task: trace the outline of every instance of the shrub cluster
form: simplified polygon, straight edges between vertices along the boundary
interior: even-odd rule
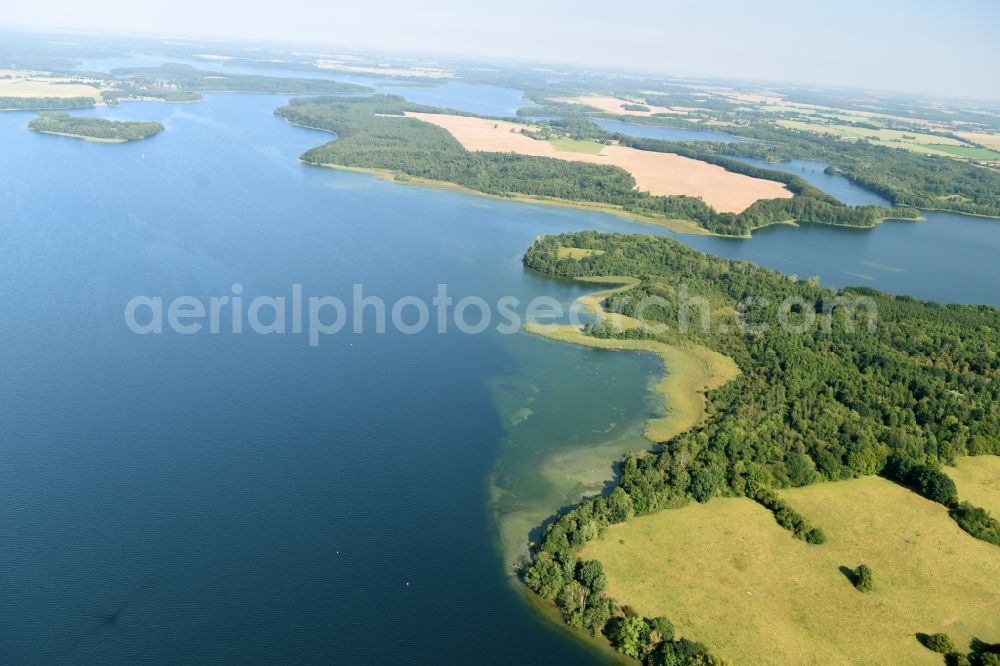
[[[822,529],[814,527],[783,500],[773,491],[756,482],[749,482],[746,491],[747,497],[756,501],[770,510],[781,527],[792,532],[796,537],[813,544],[822,544],[826,542],[826,537]]]

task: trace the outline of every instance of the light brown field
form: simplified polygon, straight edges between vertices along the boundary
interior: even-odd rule
[[[995,517],[1000,517],[1000,457],[991,455],[982,455],[957,459],[955,467],[943,467],[944,471],[950,476],[957,486],[959,499],[973,504],[987,510]]]
[[[1000,134],[992,134],[976,132],[959,131],[954,133],[966,140],[1000,151]]]
[[[524,129],[534,129],[529,125],[473,117],[407,112],[407,116],[434,124],[447,130],[469,151],[505,152],[622,167],[634,177],[638,189],[656,195],[684,195],[701,198],[709,205],[720,212],[740,212],[760,199],[789,198],[794,195],[780,183],[733,173],[715,165],[669,153],[659,153],[612,145],[604,146],[599,154],[561,151],[550,142],[537,140],[523,134]]]
[[[623,115],[650,116],[656,113],[662,113],[676,115],[686,115],[689,110],[679,107],[668,107],[651,105],[641,100],[634,101],[607,96],[593,95],[586,95],[577,97],[561,98],[553,98],[553,101],[576,104],[581,104],[597,108],[605,112]],[[626,110],[621,106],[626,103],[633,104],[640,104],[647,107],[651,111],[642,111]]]
[[[586,544],[580,557],[599,559],[607,570],[610,596],[648,616],[667,615],[683,635],[706,643],[713,652],[742,664],[941,664],[941,657],[923,648],[914,637],[917,632],[946,632],[967,652],[971,639],[1000,642],[1000,616],[996,613],[1000,592],[1000,559],[997,547],[968,536],[948,517],[946,509],[880,477],[868,477],[856,480],[821,484],[780,493],[793,507],[826,532],[830,540],[820,547],[801,542],[779,527],[766,509],[745,498],[715,498],[706,504],[661,511],[607,530],[601,539]],[[877,590],[867,595],[856,591],[838,567],[855,567],[864,562],[872,568]]]
[[[43,78],[36,75],[28,76],[23,73],[9,70],[0,70],[0,76],[13,75],[13,78],[0,78],[0,97],[56,97],[60,98],[81,97],[91,97],[99,101],[101,100],[100,90],[95,87],[78,83],[67,83],[65,78]]]

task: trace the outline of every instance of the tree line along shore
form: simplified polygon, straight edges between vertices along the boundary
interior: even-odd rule
[[[965,455],[1000,455],[1000,310],[987,306],[945,305],[858,288],[834,291],[814,281],[800,281],[752,264],[709,256],[668,238],[581,232],[538,239],[525,255],[525,266],[549,275],[573,278],[632,277],[640,284],[609,296],[603,307],[633,322],[641,307],[646,326],[615,327],[613,317],[603,317],[578,332],[599,341],[633,340],[669,344],[698,344],[732,359],[741,371],[707,395],[704,420],[668,438],[653,451],[630,454],[620,463],[620,476],[611,493],[584,501],[549,523],[522,575],[527,587],[559,607],[568,625],[602,635],[627,655],[652,664],[708,664],[724,662],[690,637],[676,638],[668,617],[645,617],[605,593],[609,580],[600,562],[580,556],[583,546],[633,518],[721,497],[745,497],[770,511],[777,525],[810,548],[825,548],[829,526],[818,524],[788,501],[781,489],[878,475],[939,505],[961,531],[951,538],[980,540],[993,548],[1000,545],[1000,523],[985,509],[963,499],[955,483],[942,467]],[[682,287],[706,302],[696,316],[714,316],[713,326],[692,325],[653,331],[649,325],[672,323],[670,307],[647,304],[675,301]],[[774,308],[756,308],[739,315],[736,304],[750,295],[775,303],[792,301],[790,329]],[[871,308],[878,312],[878,326],[867,326]]]
[[[523,196],[605,206],[643,218],[688,220],[715,234],[746,237],[753,230],[771,224],[802,221],[868,228],[885,219],[919,219],[919,210],[913,207],[847,206],[794,175],[749,165],[722,154],[718,145],[700,142],[681,143],[641,139],[595,130],[597,139],[646,151],[670,153],[716,165],[730,172],[783,183],[795,196],[788,198],[760,200],[740,213],[720,213],[698,198],[687,196],[657,196],[637,190],[633,176],[619,167],[505,152],[467,151],[451,133],[438,126],[405,116],[409,112],[471,116],[446,109],[415,104],[396,96],[373,95],[361,98],[298,97],[275,113],[295,124],[336,133],[338,139],[305,152],[300,159],[309,164],[392,171],[405,177],[450,183],[472,191],[499,196]]]

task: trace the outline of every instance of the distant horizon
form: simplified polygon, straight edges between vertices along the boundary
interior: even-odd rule
[[[667,81],[677,79],[719,83],[739,83],[763,88],[777,86],[797,88],[815,87],[819,89],[874,93],[953,101],[964,101],[1000,105],[1000,91],[993,97],[946,94],[908,89],[879,88],[857,84],[840,84],[788,78],[749,77],[705,72],[643,69],[638,66],[608,64],[604,65],[557,59],[541,59],[511,56],[504,57],[413,48],[392,49],[384,46],[276,40],[259,40],[257,49],[303,49],[390,56],[400,58],[425,58],[456,64],[466,61],[485,64],[560,67],[574,72],[592,68],[595,72],[625,76],[662,77]],[[0,23],[0,33],[4,32],[32,36],[54,37],[61,35],[74,35],[91,38],[109,37],[142,41],[168,43],[173,41],[210,46],[252,48],[254,44],[251,38],[185,34],[166,34],[136,30],[108,31],[72,28],[21,26],[13,26]]]
[[[834,11],[777,0],[766,7],[749,8],[719,0],[697,4],[684,0],[665,7],[639,2],[632,13],[608,17],[600,5],[560,2],[534,9],[529,20],[482,8],[468,8],[452,0],[433,0],[421,8],[389,2],[366,7],[327,8],[314,6],[311,0],[291,0],[276,8],[261,0],[206,2],[179,0],[168,8],[145,9],[116,0],[100,0],[86,7],[54,0],[64,8],[20,6],[5,14],[1,30],[25,33],[71,33],[122,38],[197,41],[244,44],[262,40],[276,46],[355,50],[489,61],[546,64],[663,76],[720,79],[760,84],[810,85],[985,102],[1000,102],[1000,49],[989,28],[1000,23],[1000,5],[978,0],[964,0],[945,8],[919,2],[890,2],[880,7],[869,7],[856,0],[840,1]],[[643,21],[632,20],[641,10]],[[51,16],[66,17],[54,23]]]

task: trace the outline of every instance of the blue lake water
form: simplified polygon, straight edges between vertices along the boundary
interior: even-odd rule
[[[417,103],[445,107],[485,115],[505,117],[513,117],[517,110],[529,104],[521,91],[510,88],[480,84],[472,84],[456,81],[450,81],[440,85],[421,87],[406,87],[401,84],[396,86],[381,86],[377,89],[384,94],[397,94]]]
[[[303,336],[219,335],[134,336],[124,325],[123,306],[136,295],[224,295],[238,281],[247,295],[287,295],[295,282],[308,294],[350,297],[353,283],[392,302],[403,295],[433,296],[438,282],[450,284],[454,297],[549,294],[566,303],[584,289],[525,273],[518,258],[536,235],[579,227],[572,211],[499,202],[300,165],[295,157],[327,137],[288,125],[271,114],[285,100],[259,95],[210,95],[199,104],[128,103],[101,115],[162,120],[167,131],[143,143],[108,145],[37,134],[24,128],[32,113],[0,115],[4,261],[0,262],[0,392],[2,467],[0,526],[0,663],[335,662],[411,661],[510,663],[587,663],[591,656],[560,629],[539,621],[511,584],[497,550],[488,512],[487,481],[503,431],[490,382],[526,364],[547,375],[537,407],[558,397],[565,420],[586,431],[642,416],[644,387],[657,363],[640,355],[616,355],[598,369],[581,350],[521,335],[340,335],[311,349]],[[620,404],[603,405],[587,387],[631,385]],[[599,227],[640,230],[605,217]],[[578,386],[580,391],[554,393],[555,385]],[[578,404],[590,404],[585,419],[574,412]]]
[[[397,78],[381,77],[330,71],[307,71],[274,67],[252,67],[226,64],[215,61],[154,56],[133,56],[82,60],[78,66],[79,70],[105,72],[118,68],[160,66],[168,62],[187,64],[200,69],[225,73],[297,78],[312,78],[327,79],[369,86],[381,94],[401,95],[414,102],[492,116],[514,116],[518,109],[528,105],[522,91],[511,88],[481,84],[472,84],[459,81],[444,81],[427,84],[417,83],[402,77]]]
[[[544,341],[525,334],[375,333],[334,335],[311,348],[303,335],[134,335],[124,323],[124,306],[134,296],[227,296],[238,281],[246,298],[287,295],[295,282],[309,295],[335,295],[350,303],[354,283],[390,302],[408,294],[430,299],[441,282],[458,298],[550,295],[565,304],[587,289],[524,272],[519,257],[537,234],[586,229],[665,233],[604,214],[500,201],[301,165],[295,157],[329,137],[273,117],[284,97],[214,94],[195,104],[129,103],[87,114],[162,121],[167,131],[147,141],[114,146],[30,133],[27,113],[0,114],[0,236],[5,251],[0,266],[0,507],[0,663],[370,663],[374,662],[591,663],[603,661],[559,628],[539,619],[510,581],[499,549],[488,488],[493,474],[509,489],[537,483],[517,460],[597,443],[594,432],[617,438],[650,415],[647,386],[662,369],[649,355],[598,352]],[[1000,304],[1000,221],[933,212],[924,223],[887,223],[869,231],[816,226],[770,228],[745,241],[681,235],[693,247],[838,284],[860,284],[941,300]]]
[[[772,163],[757,159],[744,157],[733,157],[733,159],[762,168],[784,172],[799,176],[819,189],[835,197],[844,203],[852,206],[863,205],[875,205],[889,207],[893,205],[890,200],[876,193],[854,184],[843,176],[824,173],[829,164],[817,161],[798,159]]]
[[[660,126],[653,126],[594,118],[589,119],[605,131],[618,132],[631,136],[672,141],[709,141],[727,143],[752,141],[745,138],[722,132]]]
[[[887,221],[871,229],[855,229],[808,224],[797,227],[779,225],[755,231],[751,240],[704,237],[680,237],[689,245],[714,254],[750,261],[803,277],[819,276],[824,283],[836,286],[861,285],[922,298],[948,302],[1000,305],[1000,263],[995,260],[1000,252],[1000,220],[981,218],[941,212],[925,212],[926,222]]]

